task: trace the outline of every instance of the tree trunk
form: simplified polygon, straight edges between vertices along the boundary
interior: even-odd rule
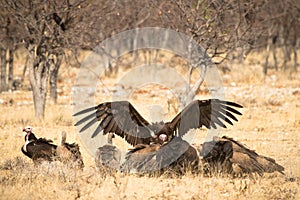
[[[23,70],[21,80],[22,85],[25,79],[26,71],[29,64],[29,60],[30,56],[28,55],[27,54],[25,64]]]
[[[290,53],[288,47],[287,40],[288,39],[284,38],[283,47],[284,58],[283,65],[283,70],[286,71],[287,67],[287,63],[290,59]]]
[[[44,116],[46,101],[47,88],[47,84],[49,73],[49,61],[45,54],[40,55],[36,55],[35,49],[34,45],[30,45],[28,49],[29,49],[29,75],[31,86],[33,92],[33,96],[35,111],[35,116],[41,120]]]
[[[297,64],[298,66],[297,62],[298,58],[297,54],[297,50],[296,46],[293,46],[294,58],[293,68],[296,73],[297,69]]]
[[[38,85],[34,85],[33,87],[32,85],[33,95],[35,111],[35,116],[39,119],[45,118],[44,117],[45,108],[46,100],[46,90],[42,90],[44,89],[38,87]]]
[[[0,50],[1,52],[0,54],[1,58],[1,85],[0,92],[6,91],[7,87],[6,86],[6,49],[2,49]]]
[[[269,37],[266,49],[265,62],[264,66],[263,67],[263,71],[264,75],[267,75],[268,67],[268,61],[270,52],[271,44],[271,40]]]
[[[191,102],[193,101],[194,97],[195,97],[197,92],[200,88],[200,87],[204,81],[206,75],[207,67],[209,66],[203,65],[201,67],[201,73],[199,78],[195,83],[193,87],[188,91],[187,97],[185,103],[184,107],[185,106]],[[192,73],[190,72],[189,77],[189,81],[191,78]],[[187,86],[190,87],[190,86],[191,85]]]
[[[50,81],[49,79],[50,85],[50,102],[54,103],[55,105],[57,102],[57,85],[58,73],[62,60],[62,55],[57,55],[56,60],[56,62],[51,65],[50,68]]]
[[[13,89],[13,70],[14,54],[14,50],[10,49],[9,50],[9,58],[8,63],[9,61],[8,77],[8,89],[11,90]]]

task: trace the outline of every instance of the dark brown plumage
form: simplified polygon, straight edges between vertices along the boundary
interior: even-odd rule
[[[41,138],[37,139],[33,132],[31,127],[27,126],[27,127],[23,129],[23,132],[26,132],[25,139],[25,143],[22,147],[21,149],[24,154],[30,158],[36,163],[37,163],[44,160],[48,161],[52,161],[55,159],[57,146],[53,144],[52,145],[52,140],[48,140],[44,138]]]
[[[32,131],[32,127],[28,126],[22,130],[26,132],[25,139],[25,143],[20,150],[27,156],[32,159],[34,163],[38,163],[42,161],[54,161],[58,160],[66,164],[72,163],[72,166],[75,166],[81,168],[84,166],[78,144],[74,143],[71,144],[66,142],[66,132],[63,131],[61,144],[57,146],[57,145],[53,144],[53,141],[48,139],[42,138],[37,139]]]
[[[66,133],[67,132],[63,131],[61,137],[61,143],[58,147],[57,145],[56,153],[58,160],[73,167],[82,168],[84,167],[84,165],[79,147],[79,145],[75,143],[67,143],[66,140]]]
[[[144,119],[132,105],[128,101],[108,102],[102,103],[95,107],[89,108],[76,113],[75,116],[91,112],[92,113],[78,121],[75,126],[86,124],[80,129],[80,133],[84,131],[95,123],[99,122],[98,126],[92,135],[94,137],[103,130],[103,134],[112,133],[124,138],[128,143],[134,146],[134,149],[130,150],[125,159],[125,161],[121,166],[121,170],[127,172],[145,172],[169,169],[173,169],[179,166],[192,166],[192,168],[198,167],[199,157],[196,150],[187,142],[181,138],[191,129],[199,128],[203,126],[210,128],[217,128],[217,125],[221,127],[226,128],[225,122],[232,125],[232,120],[237,121],[237,119],[233,114],[240,115],[242,114],[234,108],[242,108],[242,106],[233,102],[223,101],[216,99],[210,99],[206,100],[196,100],[192,102],[179,113],[175,117],[172,121],[166,123],[162,122],[150,123]],[[109,146],[99,147],[97,152],[96,159],[105,157],[107,162],[115,161],[112,154],[106,153],[110,150],[114,152],[116,149]]]
[[[166,123],[162,122],[158,123],[150,123],[144,119],[132,105],[128,101],[106,102],[94,107],[83,110],[73,115],[76,116],[87,113],[92,112],[91,114],[78,121],[75,125],[76,126],[86,123],[80,130],[81,133],[98,121],[100,122],[98,126],[92,135],[94,137],[103,130],[104,135],[110,132],[115,134],[125,139],[130,144],[134,146],[141,144],[159,143],[160,144],[171,141],[174,136],[182,137],[191,129],[199,128],[203,126],[210,128],[217,128],[217,125],[226,129],[226,123],[233,125],[232,120],[237,121],[237,119],[233,114],[240,115],[242,114],[234,108],[242,108],[242,106],[233,102],[219,100],[217,99],[209,99],[207,100],[196,100],[192,102],[187,106],[171,121]]]
[[[236,141],[228,137],[224,136],[221,138],[215,137],[213,141],[203,143],[200,154],[203,158],[203,162],[210,166],[206,169],[210,172],[222,172],[229,173],[235,176],[240,176],[244,174],[249,174],[256,173],[261,176],[265,173],[271,173],[277,171],[283,174],[284,168],[280,165],[276,163],[274,159],[267,157],[259,155],[254,151],[241,144],[240,142]]]
[[[194,171],[198,169],[199,157],[196,149],[192,147],[189,143],[183,140],[179,137],[174,137],[170,142],[162,145],[158,143],[149,145],[141,144],[137,145],[134,149],[130,150],[126,156],[125,162],[121,165],[121,170],[128,173],[131,172],[145,173],[154,172],[158,172],[162,173],[168,170],[173,172],[178,173],[184,172],[184,169],[188,169]]]
[[[221,138],[215,136],[213,141],[203,143],[198,151],[188,143],[179,137],[175,137],[171,142],[162,145],[158,144],[142,145],[144,144],[138,145],[127,154],[126,160],[121,167],[121,171],[128,172],[148,173],[151,172],[164,172],[168,170],[177,173],[184,173],[186,169],[195,172],[202,169],[206,174],[215,174],[217,173],[230,174],[235,177],[239,177],[248,174],[252,175],[257,173],[261,176],[265,173],[279,172],[283,175],[284,167],[276,163],[274,159],[257,154],[255,151],[251,150],[245,146],[229,137],[224,136]],[[199,154],[203,158],[199,159]]]

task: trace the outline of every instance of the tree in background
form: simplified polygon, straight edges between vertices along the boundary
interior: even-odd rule
[[[36,116],[38,118],[43,118],[45,109],[47,92],[47,86],[50,76],[50,96],[52,101],[56,102],[57,94],[56,92],[58,71],[61,63],[65,48],[67,48],[68,38],[64,32],[66,31],[65,22],[63,22],[58,13],[66,16],[65,21],[69,20],[73,17],[69,13],[75,14],[81,1],[77,1],[72,5],[69,0],[63,1],[51,1],[46,0],[42,1],[36,0],[31,1],[13,0],[7,0],[3,3],[10,16],[12,16],[19,27],[23,28],[21,38],[28,52],[28,65],[30,82],[33,93],[33,97]]]
[[[85,37],[89,38],[86,43],[89,48],[100,43],[104,38],[109,38],[112,34],[131,29],[145,27],[159,27],[172,29],[183,33],[189,36],[205,48],[205,52],[213,58],[216,63],[221,63],[238,48],[242,48],[253,41],[253,33],[250,31],[255,22],[253,15],[256,4],[245,0],[238,1],[200,0],[184,0],[180,1],[166,0],[153,0],[147,1],[131,0],[117,1],[97,0],[89,3],[89,12],[84,13],[83,21],[79,22],[84,29]],[[184,95],[188,97],[183,104],[187,103],[193,98],[203,82],[203,77],[205,76],[205,67],[199,79],[202,79],[193,86],[191,91]],[[194,68],[199,67],[190,65],[189,79]],[[137,41],[131,41],[133,45]],[[79,36],[76,38],[83,38]]]
[[[13,88],[13,70],[14,56],[14,52],[18,47],[19,43],[20,45],[20,39],[23,37],[19,34],[21,33],[20,27],[14,22],[14,18],[2,4],[1,6],[2,1],[0,4],[1,5],[0,18],[0,46],[1,74],[1,83],[0,92],[10,90],[14,89]]]
[[[259,8],[257,8],[256,13],[257,22],[254,28],[255,33],[254,35],[257,39],[255,45],[256,48],[265,48],[266,50],[265,62],[263,68],[263,72],[266,76],[268,69],[270,67],[268,58],[271,51],[272,52],[274,61],[274,67],[277,71],[279,69],[278,62],[278,53],[276,53],[277,49],[283,50],[283,58],[282,69],[286,70],[288,66],[287,62],[291,60],[291,56],[293,53],[293,63],[291,67],[292,72],[297,70],[297,48],[300,48],[298,43],[300,32],[300,20],[299,22],[300,14],[300,6],[299,1],[295,0],[288,0],[283,2],[274,0],[269,0],[263,2]]]
[[[33,0],[29,1],[17,0],[2,0],[0,4],[3,11],[0,13],[2,28],[0,34],[0,49],[12,49],[12,55],[15,47],[21,42],[26,47],[29,57],[29,76],[32,89],[36,115],[39,119],[43,117],[46,103],[47,85],[50,81],[50,98],[55,103],[57,98],[56,88],[59,69],[66,50],[76,50],[80,49],[91,50],[102,41],[119,32],[142,27],[156,27],[169,28],[184,33],[199,43],[212,58],[215,63],[220,63],[229,58],[233,59],[246,56],[251,50],[259,48],[266,48],[268,39],[274,36],[274,28],[278,33],[277,40],[284,48],[287,56],[294,51],[294,60],[297,59],[297,52],[288,48],[292,46],[296,49],[299,32],[299,5],[296,0],[288,0],[284,2],[273,0],[262,1],[258,0],[230,0],[226,1],[216,0],[183,0],[179,1],[171,0],[125,0],[119,1],[97,0],[93,1],[85,0]],[[203,80],[205,67],[203,73],[192,90],[187,92],[184,104],[193,99]],[[6,59],[2,58],[2,80],[6,80],[4,63]],[[190,77],[193,69],[198,66],[189,66]],[[2,57],[6,57],[6,53],[1,50]],[[15,31],[11,31],[10,27],[15,27]],[[134,45],[135,41],[129,41]],[[13,39],[8,38],[13,36]]]

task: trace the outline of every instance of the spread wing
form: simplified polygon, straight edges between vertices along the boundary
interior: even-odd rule
[[[179,136],[183,136],[185,134],[191,129],[199,128],[203,126],[207,128],[217,128],[216,124],[221,127],[226,128],[226,123],[233,125],[232,120],[237,121],[239,120],[233,114],[239,115],[243,115],[234,108],[242,108],[242,106],[236,103],[232,102],[215,99],[209,99],[207,100],[196,100],[192,102],[187,106],[171,121],[171,125],[173,129],[177,132]]]
[[[138,144],[150,144],[151,135],[151,131],[148,127],[149,124],[128,101],[117,101],[115,102],[106,102],[98,105],[98,106],[86,109],[73,115],[76,116],[87,113],[92,112],[91,114],[78,121],[75,126],[86,123],[80,130],[80,133],[84,131],[95,123],[99,122],[98,126],[92,135],[93,138],[103,130],[104,135],[110,132],[118,135],[125,139],[128,143],[134,146]]]

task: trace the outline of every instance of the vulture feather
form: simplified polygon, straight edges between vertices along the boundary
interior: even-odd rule
[[[25,155],[30,158],[36,163],[40,162],[44,160],[48,161],[52,161],[55,159],[57,146],[53,144],[52,145],[52,140],[48,140],[44,138],[36,138],[36,137],[32,131],[32,127],[28,126],[22,130],[24,131],[22,132],[26,132],[25,139],[25,144],[22,146],[21,150],[24,154]]]
[[[145,173],[154,172],[158,172],[162,173],[169,170],[173,172],[179,173],[183,172],[183,169],[190,169],[193,171],[198,169],[199,159],[198,153],[195,148],[191,146],[188,142],[184,141],[181,137],[174,137],[169,143],[161,144],[157,143],[148,145],[142,144],[138,145],[127,153],[125,162],[121,166],[121,171],[129,173],[132,172]]]
[[[272,173],[277,171],[283,175],[284,167],[276,163],[274,159],[260,155],[255,152],[239,142],[234,140],[231,138],[224,136],[221,138],[215,137],[213,141],[203,143],[201,151],[200,149],[200,154],[203,158],[203,162],[208,164],[210,172],[224,172],[232,174],[235,176],[240,176],[246,174],[256,173],[261,176],[265,173]]]
[[[25,139],[25,143],[20,150],[28,157],[32,159],[34,163],[38,163],[42,161],[54,161],[58,160],[66,164],[72,163],[72,167],[74,162],[80,168],[84,167],[78,144],[74,143],[71,144],[66,142],[66,132],[62,131],[62,137],[61,144],[57,146],[52,142],[54,141],[43,138],[37,138],[32,131],[32,127],[28,126],[22,130],[26,132]]]
[[[79,132],[84,131],[95,123],[99,123],[92,135],[93,138],[103,130],[103,134],[113,133],[125,139],[130,144],[134,146],[141,144],[149,145],[152,143],[158,143],[162,144],[170,141],[176,136],[182,137],[191,129],[196,129],[204,126],[207,128],[217,128],[217,125],[226,129],[226,124],[232,125],[233,121],[237,121],[236,115],[241,115],[241,113],[235,109],[243,107],[237,103],[215,99],[210,99],[206,100],[195,100],[188,105],[169,122],[150,123],[142,117],[129,101],[103,102],[97,106],[80,111],[74,114],[74,116],[90,113],[88,116],[84,117],[77,122],[75,126],[83,125]],[[166,138],[158,137],[163,134]]]
[[[174,137],[174,139],[168,143],[163,145],[157,144],[143,145],[145,144],[138,145],[127,153],[125,162],[121,166],[121,170],[125,172],[136,172],[141,173],[158,172],[165,172],[169,170],[178,174],[185,173],[186,169],[195,172],[199,171],[200,166],[204,166],[204,173],[220,173],[230,174],[236,177],[242,176],[246,174],[258,174],[261,176],[265,173],[269,173],[278,172],[284,175],[284,167],[276,163],[274,159],[260,155],[239,142],[225,136],[221,138],[215,136],[213,141],[203,143],[201,149],[197,149],[179,137]]]
[[[198,167],[199,157],[196,150],[187,142],[181,138],[191,129],[201,128],[203,126],[210,128],[217,128],[217,125],[226,129],[226,124],[232,125],[233,121],[237,121],[236,115],[242,115],[236,108],[243,108],[237,103],[215,99],[209,99],[207,100],[196,100],[192,102],[176,115],[172,121],[164,123],[160,122],[150,123],[142,117],[130,102],[126,101],[106,102],[102,103],[95,107],[88,108],[80,111],[73,115],[76,116],[87,114],[74,125],[77,126],[82,125],[80,132],[84,131],[96,123],[99,124],[90,137],[94,137],[102,131],[104,135],[108,133],[115,134],[123,138],[130,144],[135,147],[127,153],[124,163],[120,164],[119,160],[116,156],[118,151],[115,146],[105,145],[97,150],[96,157],[96,163],[112,165],[125,172],[145,172],[169,169],[181,166],[191,166],[194,168]]]
[[[79,145],[75,143],[67,143],[66,140],[66,133],[64,130],[61,135],[61,143],[58,147],[57,145],[56,153],[58,160],[59,160],[64,163],[74,167],[80,168],[80,169],[84,167],[84,165],[79,147]]]
[[[106,144],[98,148],[95,154],[95,158],[96,166],[99,168],[103,167],[107,167],[113,169],[120,170],[121,155],[121,151],[115,146],[114,146],[112,142],[112,137],[113,139],[114,135],[113,133],[109,133],[108,136],[108,144]]]

